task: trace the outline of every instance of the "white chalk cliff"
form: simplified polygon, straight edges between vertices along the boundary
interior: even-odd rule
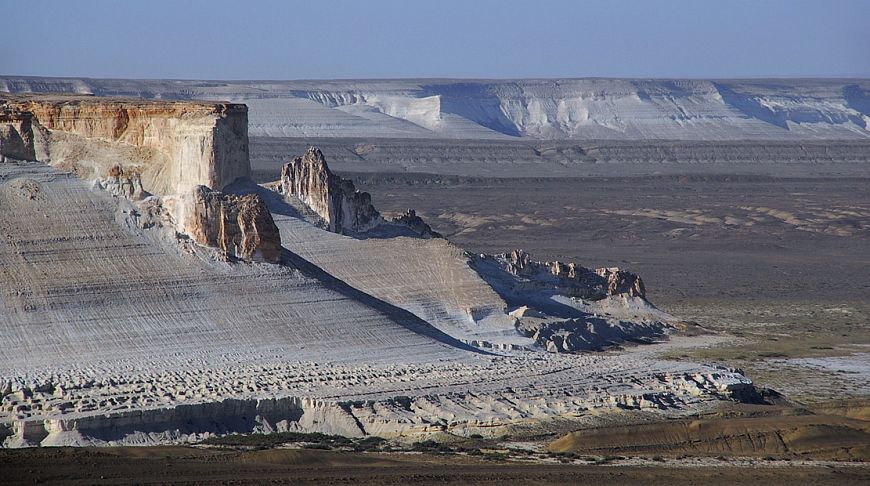
[[[45,92],[183,99],[228,99],[250,106],[251,135],[261,136],[308,137],[399,137],[494,138],[668,140],[771,140],[870,139],[870,81],[861,79],[688,80],[684,79],[626,79],[428,80],[242,81],[116,80],[4,76],[0,78],[0,92]]]

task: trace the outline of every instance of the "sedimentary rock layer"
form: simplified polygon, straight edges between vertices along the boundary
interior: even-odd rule
[[[0,107],[8,111],[31,114],[34,136],[32,144],[36,159],[72,171],[81,178],[98,179],[107,177],[110,169],[120,163],[140,173],[144,189],[153,194],[183,193],[197,185],[203,185],[218,190],[237,179],[250,176],[247,130],[247,108],[242,104],[177,101],[154,101],[76,96],[26,96],[6,95],[0,98]]]

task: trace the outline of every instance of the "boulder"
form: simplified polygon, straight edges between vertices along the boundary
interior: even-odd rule
[[[198,186],[189,194],[184,196],[174,209],[174,221],[177,229],[183,232],[200,245],[218,248],[228,257],[232,256],[243,260],[276,263],[280,262],[282,250],[279,232],[265,203],[259,195],[249,194],[241,196],[224,194],[210,189],[204,186]]]

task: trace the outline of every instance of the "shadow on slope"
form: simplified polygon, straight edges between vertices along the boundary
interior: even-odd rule
[[[501,99],[491,91],[488,85],[477,83],[459,83],[428,85],[421,86],[421,97],[440,95],[440,112],[457,115],[472,121],[494,131],[513,137],[518,137],[522,135],[516,124],[506,116],[501,107]]]
[[[282,255],[282,262],[293,266],[301,271],[304,275],[317,280],[326,287],[348,297],[371,307],[387,315],[397,323],[415,333],[429,337],[447,345],[467,351],[483,354],[491,354],[469,345],[439,330],[427,322],[408,311],[376,298],[351,286],[307,260],[285,248]]]
[[[775,112],[766,106],[760,103],[756,97],[743,95],[720,83],[713,83],[715,87],[719,92],[723,100],[726,104],[734,107],[749,118],[754,118],[779,127],[784,129],[789,130],[785,114]]]
[[[291,265],[307,276],[317,280],[326,287],[383,313],[400,325],[413,332],[429,337],[447,345],[467,351],[484,354],[491,354],[469,345],[437,329],[429,323],[410,312],[374,297],[350,285],[311,262],[283,247],[282,252],[282,263]],[[276,214],[303,220],[306,219],[297,209],[288,203],[280,194],[256,184],[249,180],[239,180],[225,188],[225,192],[239,195],[255,193],[262,197],[270,211]],[[404,231],[400,231],[398,225],[389,225],[397,228],[396,232],[386,230],[375,235],[367,235],[374,238],[391,238],[399,236],[408,236]]]

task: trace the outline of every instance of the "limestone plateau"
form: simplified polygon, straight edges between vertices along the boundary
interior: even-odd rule
[[[497,435],[510,428],[562,418],[580,418],[613,408],[650,410],[668,417],[695,413],[724,400],[754,401],[759,393],[739,371],[688,362],[663,360],[646,351],[686,328],[648,302],[639,276],[617,268],[590,269],[571,262],[539,262],[521,250],[495,255],[470,254],[439,235],[412,210],[391,220],[381,216],[366,193],[330,171],[322,152],[313,147],[284,166],[274,182],[260,185],[251,182],[246,107],[241,104],[18,94],[0,97],[0,340],[8,352],[0,354],[0,440],[5,447],[31,446],[184,443],[226,433],[293,431],[414,438],[438,432]],[[622,344],[619,352],[599,352]]]
[[[135,80],[0,76],[0,92],[51,92],[170,99],[231,99],[250,107],[251,135],[273,137],[353,137],[473,139],[506,140],[521,138],[549,140],[568,139],[617,140],[701,140],[706,141],[867,140],[870,136],[870,82],[866,79],[609,79],[605,78],[488,80],[447,79],[389,80],[273,81]]]

